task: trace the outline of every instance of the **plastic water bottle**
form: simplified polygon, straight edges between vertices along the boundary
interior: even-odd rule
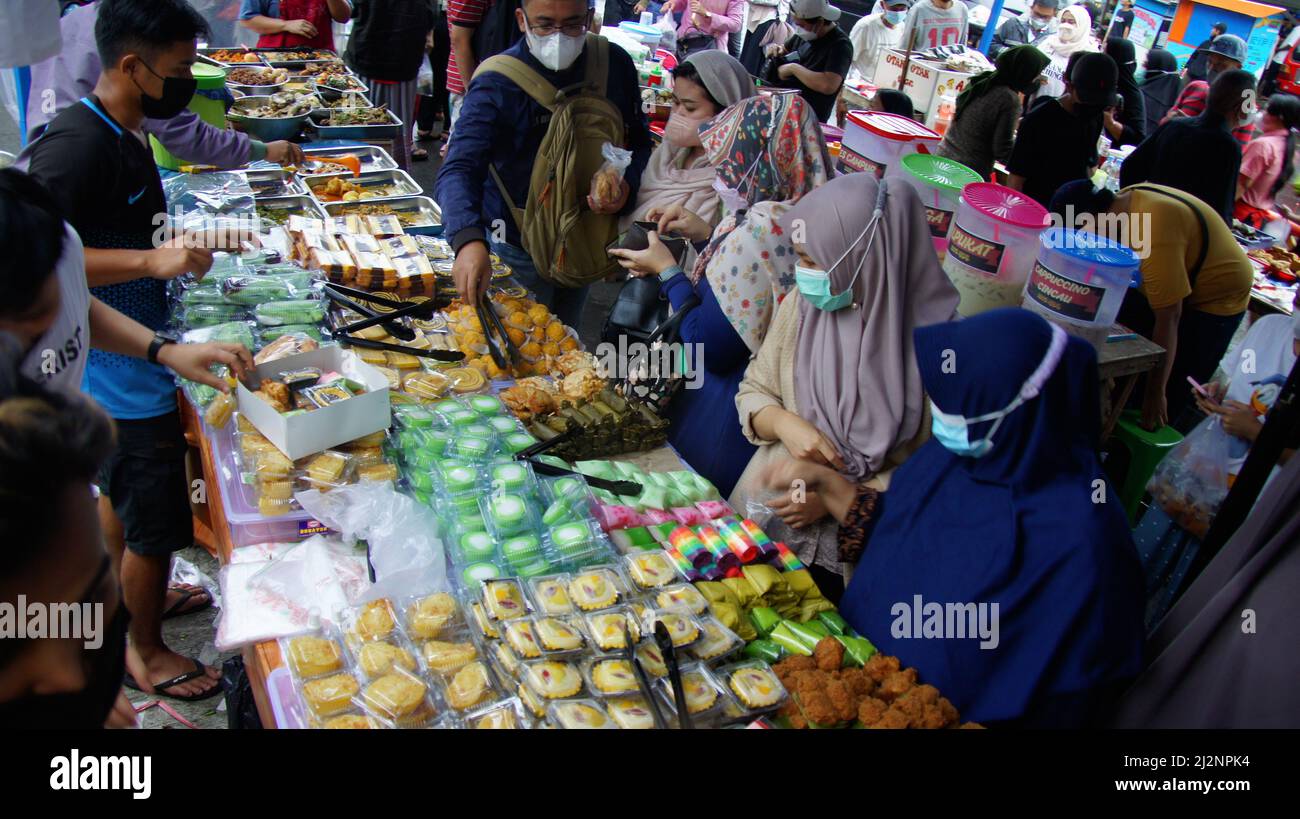
[[[936,119],[934,127],[934,131],[941,136],[945,134],[955,115],[955,98],[949,94],[944,94],[940,99],[940,103],[936,113]]]
[[[639,23],[643,26],[650,26],[654,25],[654,14],[648,11],[641,12]]]

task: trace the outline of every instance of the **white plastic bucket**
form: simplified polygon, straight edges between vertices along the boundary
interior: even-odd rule
[[[1053,227],[1040,234],[1040,251],[1025,286],[1023,306],[1099,347],[1105,343],[1139,263],[1137,255],[1126,246],[1089,232]]]
[[[873,172],[879,179],[883,177],[888,168],[895,164],[904,156],[915,153],[930,154],[942,139],[939,134],[908,117],[881,111],[851,111],[847,117],[837,169],[840,173],[861,172]]]
[[[962,298],[957,309],[960,316],[969,317],[995,308],[1021,305],[1025,283],[1038,255],[1038,236],[1050,223],[1048,211],[1035,201],[1012,189],[994,183],[980,182],[969,184],[963,189],[948,237],[948,248],[942,266]]]

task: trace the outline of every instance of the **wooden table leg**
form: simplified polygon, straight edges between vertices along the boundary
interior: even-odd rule
[[[1136,374],[1123,377],[1118,397],[1112,405],[1108,416],[1105,420],[1101,432],[1100,441],[1104,442],[1110,437],[1116,424],[1125,408],[1135,386],[1138,377]]]
[[[267,687],[267,676],[266,669],[256,645],[245,646],[242,652],[246,672],[254,698],[260,720],[264,729],[276,729],[276,725]]]

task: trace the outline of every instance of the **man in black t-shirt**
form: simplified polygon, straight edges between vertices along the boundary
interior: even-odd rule
[[[1067,182],[1090,177],[1098,163],[1098,147],[1104,109],[1116,104],[1118,69],[1112,58],[1105,54],[1087,53],[1079,57],[1065,82],[1067,92],[1059,99],[1047,99],[1033,108],[1022,120],[1008,165],[1010,187],[1020,191],[1046,207],[1057,189]]]
[[[1135,17],[1133,0],[1121,0],[1121,7],[1113,16],[1107,37],[1121,38],[1128,39]]]
[[[763,79],[768,84],[798,90],[814,110],[821,122],[827,122],[833,110],[835,102],[853,59],[852,40],[836,25],[842,11],[823,0],[792,0],[790,7],[790,21],[798,33],[783,45],[768,46],[768,56],[773,58]]]

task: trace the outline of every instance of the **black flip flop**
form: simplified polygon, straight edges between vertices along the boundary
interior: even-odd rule
[[[430,158],[427,150],[422,148],[416,148],[411,151],[411,159],[414,161],[426,161]]]
[[[169,588],[168,591],[175,591],[180,594],[180,599],[162,613],[163,620],[195,613],[210,608],[213,604],[213,598],[211,593],[201,587],[195,589]],[[183,611],[180,610],[187,602],[202,594],[207,595],[208,599],[204,605]]]
[[[219,679],[215,681],[216,685],[207,692],[193,695],[184,695],[167,693],[167,689],[190,681],[206,675],[206,670],[203,664],[196,658],[188,658],[195,664],[195,670],[177,676],[152,686],[154,690],[154,695],[187,702],[200,701],[221,694],[223,689]],[[124,678],[124,684],[133,690],[146,693],[128,671]]]

